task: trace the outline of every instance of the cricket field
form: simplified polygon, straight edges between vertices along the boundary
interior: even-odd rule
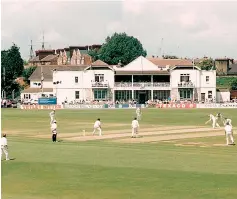
[[[234,135],[237,142],[237,109],[143,109],[138,138],[131,138],[131,122],[135,115],[135,109],[117,109],[69,110],[56,110],[56,118],[58,125],[58,142],[52,143],[51,139],[49,110],[36,110],[2,109],[2,133],[7,133],[10,161],[5,161],[3,155],[1,164],[2,190],[2,198],[21,199],[237,199],[237,146],[227,146],[222,123],[220,128],[212,129],[210,124],[204,125],[209,118],[208,113],[216,114],[220,112],[225,116],[231,119],[234,127]],[[103,136],[92,135],[93,125],[97,118],[101,119]]]

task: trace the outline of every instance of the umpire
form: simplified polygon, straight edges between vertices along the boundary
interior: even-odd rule
[[[57,141],[57,123],[55,119],[51,125],[52,137],[52,141],[55,142]]]

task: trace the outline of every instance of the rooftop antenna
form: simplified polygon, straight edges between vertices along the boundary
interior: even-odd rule
[[[44,41],[44,30],[43,33],[43,37],[42,46],[42,50],[45,50]]]
[[[160,52],[159,51],[159,56],[162,57],[163,43],[163,39],[162,37],[161,42],[160,48],[159,50]]]
[[[31,39],[31,44],[29,45],[30,47],[30,58],[31,60],[34,56],[33,46],[34,46],[32,42],[32,41]]]
[[[45,50],[45,43],[49,43],[47,42],[45,42],[44,37],[44,30],[43,32],[43,36],[41,44],[43,44],[41,46],[42,50]]]

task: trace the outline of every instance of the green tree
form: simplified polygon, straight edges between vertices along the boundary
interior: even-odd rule
[[[23,60],[24,64],[24,66],[28,65],[28,61],[27,60]]]
[[[173,55],[163,55],[162,57],[165,59],[179,59],[177,56]]]
[[[204,59],[200,61],[197,65],[203,70],[212,70],[210,69],[214,68],[214,60],[210,58],[204,58]]]
[[[144,50],[142,45],[138,39],[133,37],[134,36],[129,36],[125,33],[114,33],[111,37],[107,37],[104,44],[102,46],[95,57],[109,64],[113,65],[117,64],[121,61],[122,65],[126,65],[135,59],[140,56],[144,56],[144,58],[147,54],[148,53]]]
[[[17,77],[19,77],[21,76],[24,69],[23,62],[23,60],[19,51],[19,47],[18,47],[14,44],[12,45],[10,49],[1,51],[1,81],[2,91],[3,89],[6,93],[6,97],[11,99],[12,93],[14,90],[15,96],[18,96],[19,94],[20,88],[19,84],[15,81]]]
[[[90,50],[88,53],[92,58],[92,60],[93,62],[99,59],[99,49],[92,49],[94,50]]]
[[[237,90],[237,78],[236,78],[233,80],[232,81],[230,85],[232,90]]]
[[[26,82],[29,86],[30,83],[29,78],[35,70],[37,67],[36,66],[32,66],[28,68],[26,68],[24,69],[22,75],[22,77],[24,78],[25,84]]]

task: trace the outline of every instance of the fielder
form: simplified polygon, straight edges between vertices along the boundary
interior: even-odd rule
[[[57,123],[55,119],[51,125],[52,139],[53,142],[57,142]]]
[[[50,126],[52,124],[55,119],[55,109],[52,109],[54,110],[49,113],[50,119]]]
[[[136,116],[132,122],[131,127],[132,125],[132,138],[135,138],[134,134],[135,135],[136,133],[136,137],[137,137],[139,125],[139,121],[138,123]]]
[[[228,118],[224,118],[222,114],[220,113],[219,112],[216,116],[217,120],[222,120],[223,123],[225,127],[226,123],[230,123],[228,124],[232,126],[232,120]]]
[[[3,152],[4,153],[7,161],[10,160],[8,154],[8,148],[6,134],[3,134],[3,137],[1,139],[1,159],[2,157]]]
[[[94,130],[92,134],[93,136],[95,133],[97,129],[99,131],[99,135],[102,136],[102,132],[100,119],[99,117],[96,122],[94,124]]]
[[[136,111],[136,115],[138,120],[141,120],[141,108],[137,108]]]
[[[220,127],[220,126],[217,121],[217,117],[215,117],[215,116],[211,114],[209,115],[210,119],[204,124],[206,124],[212,121],[212,127],[215,128],[216,126],[219,127]]]
[[[229,137],[232,143],[232,145],[236,145],[234,144],[233,131],[232,127],[227,121],[225,128],[226,141],[227,143],[225,144],[229,145]]]

